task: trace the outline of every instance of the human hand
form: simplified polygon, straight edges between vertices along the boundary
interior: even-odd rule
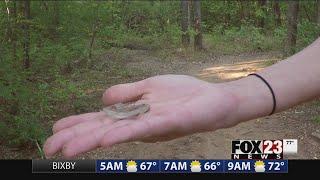
[[[217,84],[212,84],[189,76],[179,75],[164,75],[153,77],[133,83],[123,84],[113,86],[105,91],[102,99],[105,105],[109,105],[121,102],[135,101],[150,104],[150,111],[145,114],[132,118],[121,120],[114,120],[110,118],[103,112],[96,112],[66,117],[56,122],[53,127],[53,135],[45,141],[44,150],[47,157],[49,157],[61,150],[65,157],[72,157],[99,147],[109,147],[116,144],[132,141],[152,142],[169,140],[183,136],[199,132],[209,131],[232,126],[238,123],[230,115],[237,107],[237,101],[234,95]]]

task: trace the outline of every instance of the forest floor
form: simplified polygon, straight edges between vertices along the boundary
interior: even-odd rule
[[[255,72],[276,62],[281,59],[281,54],[277,52],[260,53],[262,52],[238,54],[240,55],[218,55],[215,53],[206,51],[195,55],[181,49],[173,50],[169,52],[158,52],[147,50],[139,50],[121,49],[116,52],[110,51],[94,60],[95,66],[78,74],[78,76],[69,78],[80,84],[90,82],[86,90],[87,98],[83,99],[80,103],[85,104],[84,108],[73,110],[61,107],[61,113],[57,118],[76,113],[81,113],[99,110],[102,106],[100,99],[103,92],[109,86],[120,83],[130,82],[161,74],[184,74],[194,76],[210,82],[221,82],[228,81],[243,77],[250,73]],[[306,103],[274,115],[249,121],[228,129],[223,129],[211,132],[196,134],[166,142],[154,143],[145,143],[135,142],[116,145],[109,149],[99,149],[82,155],[76,158],[83,159],[183,159],[229,159],[231,151],[231,141],[238,139],[298,139],[298,154],[288,156],[285,158],[296,159],[320,159],[320,139],[312,135],[315,133],[320,133],[320,124],[319,120],[320,112],[320,99]],[[20,159],[39,158],[37,150],[8,148],[0,146],[0,158],[7,159]],[[116,67],[122,73],[108,73],[104,67]],[[118,62],[118,66],[115,66],[110,62]],[[60,154],[54,158],[62,158]],[[53,120],[50,125],[54,124]]]

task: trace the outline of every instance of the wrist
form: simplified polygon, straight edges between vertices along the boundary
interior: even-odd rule
[[[236,107],[234,111],[228,116],[227,121],[234,122],[235,125],[241,122],[269,115],[271,113],[273,106],[273,102],[272,95],[266,84],[259,79],[253,76],[249,76],[247,77],[233,81],[219,84],[224,90],[230,93],[234,101]]]

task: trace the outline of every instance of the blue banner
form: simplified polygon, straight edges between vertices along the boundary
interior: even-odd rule
[[[288,160],[226,160],[224,161],[225,165],[224,172],[229,173],[287,173],[288,171]]]
[[[96,173],[288,173],[288,160],[96,160]]]

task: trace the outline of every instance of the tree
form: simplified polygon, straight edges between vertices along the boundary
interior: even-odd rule
[[[279,0],[275,0],[274,2],[274,6],[273,6],[275,18],[276,26],[281,26],[281,12],[279,2]]]
[[[263,13],[262,13],[261,17],[259,17],[258,25],[260,28],[264,28],[265,24],[265,19],[266,7],[267,1],[265,0],[259,0],[259,7]]]
[[[317,18],[317,22],[320,26],[320,0],[318,0],[317,5],[317,14],[318,12]]]
[[[240,20],[241,22],[245,20],[247,15],[245,10],[245,6],[247,6],[244,4],[248,2],[244,1],[238,0],[238,2],[240,5]]]
[[[54,39],[58,37],[58,31],[57,31],[59,24],[59,16],[60,12],[59,12],[60,10],[59,5],[59,1],[54,1],[53,4],[54,2],[53,7],[53,35]]]
[[[89,52],[89,59],[93,58],[92,57],[92,51],[96,37],[96,36],[101,25],[101,22],[99,16],[99,7],[101,6],[101,2],[96,2],[98,3],[94,3],[93,6],[92,11],[93,9],[92,26],[90,34],[91,38],[90,36],[91,41],[90,39]]]
[[[24,32],[24,40],[23,44],[24,48],[24,57],[23,64],[26,69],[28,69],[30,66],[30,59],[29,55],[30,43],[30,38],[29,25],[31,17],[30,12],[30,0],[25,0],[24,3],[24,16],[25,20],[22,27]]]
[[[192,6],[192,0],[188,0],[188,23],[190,28],[192,26],[191,21],[192,18],[193,20]]]
[[[16,1],[13,1],[13,6],[12,13],[13,17],[12,30],[13,34],[12,32],[12,48],[13,58],[15,62],[17,59],[16,47],[17,43],[16,44],[17,40],[17,36],[15,32],[16,32],[16,26],[17,12],[17,8]]]
[[[11,22],[11,18],[10,16],[11,12],[10,12],[11,10],[9,6],[9,1],[7,0],[5,0],[6,7],[7,19],[7,23],[5,35],[7,36],[6,39],[7,37],[7,41],[11,42],[12,38],[12,33],[13,35],[12,30]]]
[[[189,25],[190,14],[189,11],[190,11],[189,2],[186,0],[181,0],[181,20],[182,38],[182,43],[185,47],[189,46],[190,42],[190,35],[188,31]]]
[[[201,24],[201,1],[199,0],[195,0],[194,3],[194,27],[196,35],[195,34],[194,41],[194,46],[195,50],[199,50],[203,49],[202,43],[202,39]]]
[[[288,12],[287,17],[288,21],[287,26],[288,31],[287,36],[287,42],[286,55],[290,55],[295,53],[296,44],[297,34],[298,13],[299,11],[299,1],[289,1]]]

